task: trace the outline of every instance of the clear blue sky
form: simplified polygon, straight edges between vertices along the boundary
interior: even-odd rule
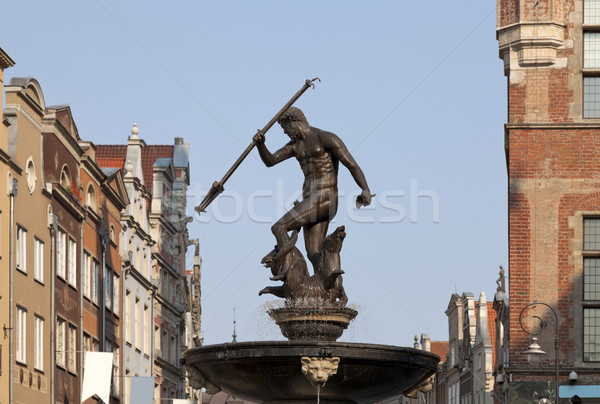
[[[254,2],[66,0],[55,2],[4,2],[1,15],[0,45],[17,63],[5,72],[7,78],[31,75],[39,80],[48,105],[70,104],[81,138],[97,143],[125,144],[133,122],[138,122],[141,137],[149,144],[171,144],[176,136],[184,137],[191,149],[189,216],[213,181],[219,180],[250,141],[256,129],[263,126],[309,77],[323,80],[297,102],[312,125],[339,134],[361,166],[376,197],[371,210],[352,211],[351,195],[359,190],[346,169],[340,168],[340,208],[334,224],[345,224],[348,235],[341,254],[345,288],[351,303],[360,313],[342,340],[410,346],[414,334],[429,333],[433,340],[447,340],[447,320],[444,313],[452,293],[472,292],[477,298],[482,290],[492,300],[500,263],[507,266],[507,187],[502,128],[506,118],[506,83],[495,37],[495,0],[476,0],[419,2],[405,1]],[[202,276],[203,300],[202,329],[207,345],[231,340],[234,304],[236,309],[238,341],[283,339],[263,310],[278,299],[256,293],[270,283],[268,270],[260,266],[260,259],[275,245],[269,227],[299,194],[303,175],[293,159],[268,170],[253,152],[225,186],[229,195],[217,201],[200,223],[198,215],[189,227],[190,238],[199,237],[203,261]],[[267,135],[267,146],[273,151],[288,141],[277,124]]]

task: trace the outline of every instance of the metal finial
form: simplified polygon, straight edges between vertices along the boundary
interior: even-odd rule
[[[232,338],[233,336],[232,343],[237,343],[236,325],[235,312],[235,305],[233,308],[233,316],[234,314],[233,321],[233,331]]]

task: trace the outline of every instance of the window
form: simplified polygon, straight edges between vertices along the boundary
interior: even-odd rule
[[[96,199],[94,187],[90,184],[88,187],[86,194],[86,205],[90,207],[91,209],[95,210],[96,208]]]
[[[107,346],[105,350],[107,352],[113,352],[113,367],[112,378],[113,376],[112,383],[112,396],[118,398],[119,394],[120,381],[119,368],[118,363],[119,365],[119,348],[117,344],[112,342],[107,339],[106,344]]]
[[[150,355],[150,330],[149,326],[150,322],[150,318],[149,307],[146,305],[144,305],[143,324],[143,345],[144,349],[143,350],[146,355]]]
[[[86,351],[90,351],[91,349],[91,338],[89,334],[85,332],[83,334],[83,350]]]
[[[175,363],[176,359],[177,359],[176,344],[176,337],[173,335],[171,335],[170,340],[170,345],[169,360],[174,363]]]
[[[112,290],[112,285],[113,287],[112,278],[112,271],[109,267],[105,267],[104,276],[105,299],[105,304],[107,309],[112,310],[112,297],[113,299]]]
[[[43,272],[44,262],[43,257],[44,259],[44,243],[39,239],[34,237],[34,278],[43,284],[43,277],[44,273]]]
[[[18,226],[17,230],[16,251],[16,268],[23,272],[26,272],[26,235],[27,231],[22,227]]]
[[[82,282],[83,296],[90,299],[91,295],[90,287],[91,283],[91,278],[92,274],[91,273],[92,259],[90,255],[87,251],[84,251],[83,268],[83,278]]]
[[[140,330],[140,321],[141,313],[140,308],[141,306],[139,297],[135,297],[135,301],[134,324],[134,341],[135,347],[136,349],[141,351],[140,346],[141,339]]]
[[[66,233],[61,230],[57,230],[56,251],[56,266],[57,276],[62,277],[60,278],[66,279]]]
[[[38,370],[43,371],[44,350],[44,319],[36,315],[34,318],[34,368]]]
[[[17,306],[16,331],[16,362],[26,363],[26,344],[27,340],[26,331],[26,318],[27,310],[21,307]]]
[[[100,284],[99,280],[100,272],[99,266],[99,262],[92,258],[92,262],[91,285],[91,301],[97,305],[99,304],[98,284]]]
[[[154,345],[154,349],[156,350],[160,350],[162,349],[161,342],[161,338],[160,327],[156,325],[154,327],[154,341],[155,341]],[[162,357],[162,352],[161,355]]]
[[[61,185],[64,187],[70,187],[71,185],[71,180],[69,170],[67,166],[65,165],[62,170],[60,180]]]
[[[600,31],[597,29],[600,24],[600,1],[596,0],[584,0],[583,42],[583,65],[584,69],[583,84],[583,118],[600,118]]]
[[[583,357],[584,361],[600,362],[600,307],[594,303],[600,301],[600,218],[584,218],[583,263],[584,278],[583,281],[584,286],[583,295]]]
[[[57,318],[56,327],[56,365],[65,368],[66,340],[66,321],[60,318]]]
[[[162,329],[161,346],[161,357],[164,358],[168,358],[168,347],[169,349],[168,342],[167,331],[163,329]]]
[[[132,341],[132,333],[131,310],[131,292],[128,290],[126,290],[125,301],[125,325],[124,323],[125,331],[125,336],[126,342],[131,343]],[[135,336],[135,329],[132,330]]]
[[[69,238],[68,243],[69,241],[68,250],[69,255],[68,260],[68,283],[74,287],[77,287],[77,280],[76,261],[77,253],[76,244],[75,239]]]
[[[112,284],[113,300],[112,304],[113,306],[113,312],[114,314],[119,315],[119,276],[115,273],[113,272]]]
[[[31,195],[34,192],[36,180],[37,180],[35,172],[35,168],[32,157],[29,157],[26,167],[26,177],[28,189]]]
[[[75,373],[76,371],[76,360],[77,350],[76,341],[77,329],[74,325],[70,324],[68,326],[68,346],[67,359],[68,357],[67,367],[69,371]]]
[[[85,367],[85,362],[86,356],[85,352],[91,351],[91,339],[90,335],[84,332],[83,335],[83,352],[84,350],[83,356],[84,354],[82,361],[83,359],[83,367]]]
[[[119,359],[119,355],[118,346],[114,343],[112,344],[113,360],[112,383],[112,393],[113,397],[118,398],[120,389]]]

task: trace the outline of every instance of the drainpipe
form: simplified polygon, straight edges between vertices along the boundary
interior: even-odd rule
[[[155,320],[154,305],[156,297],[156,292],[157,288],[152,284],[151,288],[150,317],[149,323],[150,333],[150,360],[151,364],[150,368],[150,372],[153,378],[155,377],[154,369],[155,367],[155,343],[156,345],[155,336]],[[150,258],[150,275],[150,279],[152,279],[152,261]],[[147,256],[151,257],[151,253]]]
[[[55,317],[55,293],[54,288],[56,277],[56,250],[55,246],[58,223],[58,217],[56,214],[52,214],[52,218],[50,230],[51,238],[51,279],[50,283],[51,291],[51,319],[50,323],[51,329],[51,336],[50,340],[51,346],[50,350],[51,354],[50,359],[50,389],[51,403],[55,403],[55,397],[54,399],[55,391],[54,381],[55,371],[55,348],[56,350],[55,335],[56,320]]]
[[[84,217],[81,224],[80,233],[80,276],[79,297],[79,336],[80,340],[79,349],[80,353],[79,376],[79,391],[81,396],[82,391],[83,373],[83,351],[84,353],[83,344],[83,278],[84,276],[82,268],[84,264],[84,249],[83,245],[84,227],[86,223],[88,216],[87,209],[84,213]]]
[[[131,266],[131,260],[130,262],[130,267],[126,268],[121,264],[120,291],[120,298],[119,317],[121,321],[121,325],[119,328],[120,345],[119,347],[120,351],[119,360],[119,368],[120,376],[124,375],[125,354],[125,350],[124,327],[123,327],[125,320],[125,280],[128,276]],[[124,377],[119,377],[120,385],[120,392],[119,390],[120,402],[122,403],[126,402],[125,389],[124,389],[126,381]]]
[[[102,284],[102,290],[101,297],[102,307],[101,311],[102,315],[102,352],[106,351],[105,350],[105,344],[106,336],[105,338],[106,330],[106,295],[105,297],[106,289],[106,280],[104,276],[106,271],[106,258],[108,239],[108,233],[103,229],[98,233],[100,233],[102,249],[102,267],[101,272],[103,281]]]
[[[9,403],[14,404],[14,343],[14,287],[15,251],[14,212],[14,199],[18,193],[18,180],[11,177],[12,184],[9,184],[10,210],[9,261],[9,282],[10,286],[9,309],[9,389]]]

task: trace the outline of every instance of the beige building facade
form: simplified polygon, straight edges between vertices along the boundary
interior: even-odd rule
[[[8,199],[13,206],[8,215],[9,224],[8,229],[9,245],[8,249],[10,285],[10,341],[13,348],[9,354],[9,375],[10,392],[13,403],[50,402],[52,394],[52,351],[49,337],[52,323],[52,308],[50,303],[53,290],[51,272],[51,221],[50,211],[51,194],[46,190],[43,168],[43,120],[46,110],[43,94],[39,84],[34,78],[23,79],[15,78],[6,87],[6,104],[3,117],[9,122],[7,133],[7,152],[13,164],[7,175],[7,181],[16,185]]]

